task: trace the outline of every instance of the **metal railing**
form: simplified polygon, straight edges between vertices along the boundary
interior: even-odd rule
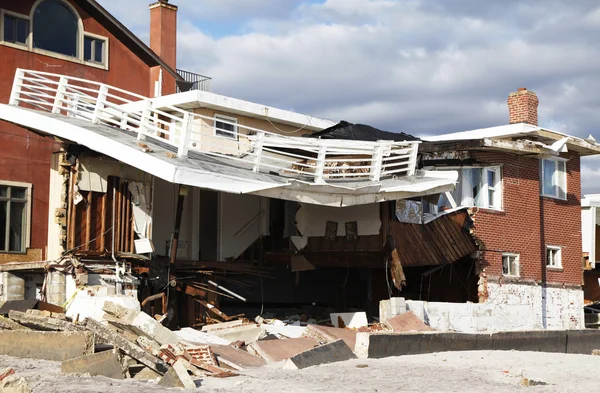
[[[177,72],[190,86],[187,90],[182,90],[178,84],[177,89],[177,93],[184,91],[188,91],[197,90],[202,91],[211,92],[211,84],[212,78],[191,72],[183,70],[178,69]]]
[[[9,104],[74,117],[136,133],[139,141],[149,137],[160,140],[172,146],[179,157],[187,157],[189,150],[222,158],[254,172],[274,173],[320,184],[330,180],[348,179],[378,181],[385,177],[414,175],[419,142],[326,140],[286,136],[243,125],[227,118],[215,118],[194,113],[175,107],[156,108],[152,99],[101,83],[56,74],[18,69],[14,80]]]

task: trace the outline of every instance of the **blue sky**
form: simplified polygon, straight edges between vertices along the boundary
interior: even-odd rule
[[[540,100],[540,125],[579,136],[594,134],[600,141],[600,66],[600,3],[596,0],[502,0],[199,0],[170,0],[179,6],[178,55],[180,68],[213,77],[214,92],[325,118],[365,123],[391,131],[400,131],[416,135],[429,135],[506,124],[508,120],[506,97],[519,87],[525,87],[537,93]],[[100,0],[98,1],[143,39],[148,38],[149,0]],[[600,158],[583,161],[584,192],[600,192]]]

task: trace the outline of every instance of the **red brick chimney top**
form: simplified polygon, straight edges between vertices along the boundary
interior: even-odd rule
[[[510,93],[508,98],[509,120],[509,124],[521,123],[525,123],[537,126],[538,124],[538,107],[539,101],[535,93],[524,88],[518,88],[518,91]]]

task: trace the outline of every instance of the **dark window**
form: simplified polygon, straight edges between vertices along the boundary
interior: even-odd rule
[[[0,185],[0,252],[24,252],[26,249],[25,239],[28,228],[27,209],[28,201],[28,189],[23,187],[5,186]]]
[[[50,51],[73,57],[77,57],[78,17],[62,2],[58,0],[44,0],[39,4],[35,10],[33,18],[33,47]]]
[[[21,18],[15,17],[11,15],[4,15],[4,33],[3,40],[7,42],[23,44],[27,44],[27,39],[29,32],[29,25],[28,21]]]
[[[215,135],[233,139],[237,139],[237,119],[216,115],[215,116],[214,120],[215,128]]]
[[[85,36],[84,39],[84,60],[97,63],[104,64],[104,49],[105,41],[101,39]]]

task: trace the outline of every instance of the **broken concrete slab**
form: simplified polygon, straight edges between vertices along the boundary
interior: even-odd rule
[[[283,322],[278,320],[274,320],[273,322],[269,323],[262,324],[261,327],[264,330],[269,334],[283,336],[289,338],[298,338],[302,337],[307,327],[303,326],[288,325]]]
[[[294,356],[287,360],[283,367],[285,369],[292,370],[301,369],[322,364],[344,361],[358,358],[342,339],[302,352]]]
[[[254,368],[266,366],[266,361],[245,351],[228,346],[212,345],[211,348],[214,353],[217,357],[220,363],[222,363],[236,370],[243,370],[249,368]]]
[[[176,373],[179,379],[183,384],[185,389],[196,389],[196,384],[188,373],[186,365],[184,361],[180,359],[171,367]]]
[[[0,382],[0,392],[5,393],[31,393],[32,391],[28,384],[26,379],[22,377],[18,377],[14,375],[11,375],[1,381]]]
[[[106,351],[77,358],[63,361],[61,365],[61,373],[66,374],[88,374],[92,376],[102,375],[103,376],[114,379],[123,379],[123,371],[121,367],[121,363],[117,354],[112,351]]]
[[[111,316],[105,316],[104,319],[120,327],[134,329],[138,335],[146,335],[153,339],[162,345],[166,344],[170,344],[174,345],[180,342],[179,338],[170,330],[157,321],[149,315],[144,312],[126,308],[113,302],[108,301],[104,303],[103,310]]]
[[[407,310],[405,298],[401,297],[393,297],[389,299],[381,300],[379,306],[379,312],[380,322],[382,323],[386,321],[390,318],[400,315],[406,312]]]
[[[161,375],[156,372],[148,367],[144,367],[141,371],[134,375],[133,379],[142,380],[156,380],[156,379],[161,377]]]
[[[354,350],[356,342],[356,338],[357,332],[353,330],[322,326],[314,325],[308,325],[303,336],[313,338],[322,344],[326,343],[330,343],[341,339],[345,342],[350,349]]]
[[[84,322],[85,326],[97,335],[107,342],[112,344],[122,350],[126,354],[137,360],[146,366],[160,373],[165,373],[167,370],[167,366],[159,359],[146,352],[136,344],[122,336],[113,332],[108,328],[97,321],[92,319],[86,319]]]
[[[355,313],[331,313],[330,317],[332,325],[337,328],[351,328],[356,329],[368,326],[368,322],[367,317],[365,312],[357,312]]]
[[[58,361],[62,361],[92,354],[94,350],[94,337],[92,333],[88,332],[52,332],[30,331],[19,330],[17,331],[0,331],[0,354],[23,358],[27,358]]]
[[[258,341],[250,345],[249,352],[254,351],[265,360],[272,362],[277,362],[286,360],[300,353],[318,346],[319,344],[315,339],[303,337],[303,338],[288,339],[274,340]]]
[[[384,322],[384,326],[395,332],[422,331],[434,331],[436,330],[427,325],[412,311],[408,311],[400,315],[390,318]]]
[[[22,325],[38,330],[49,331],[86,331],[84,327],[76,325],[70,322],[46,316],[11,310],[8,314],[9,318],[17,322]]]
[[[242,325],[228,328],[224,329],[212,330],[211,333],[223,339],[227,340],[231,342],[239,341],[243,341],[248,344],[256,341],[265,336],[266,334],[262,328],[257,325],[250,324],[248,325]]]
[[[166,373],[160,380],[157,385],[168,388],[185,388],[185,385],[183,384],[174,368],[170,368]]]
[[[7,318],[0,316],[0,327],[1,329],[10,330],[31,330],[31,329],[18,323],[14,321],[9,318]]]

